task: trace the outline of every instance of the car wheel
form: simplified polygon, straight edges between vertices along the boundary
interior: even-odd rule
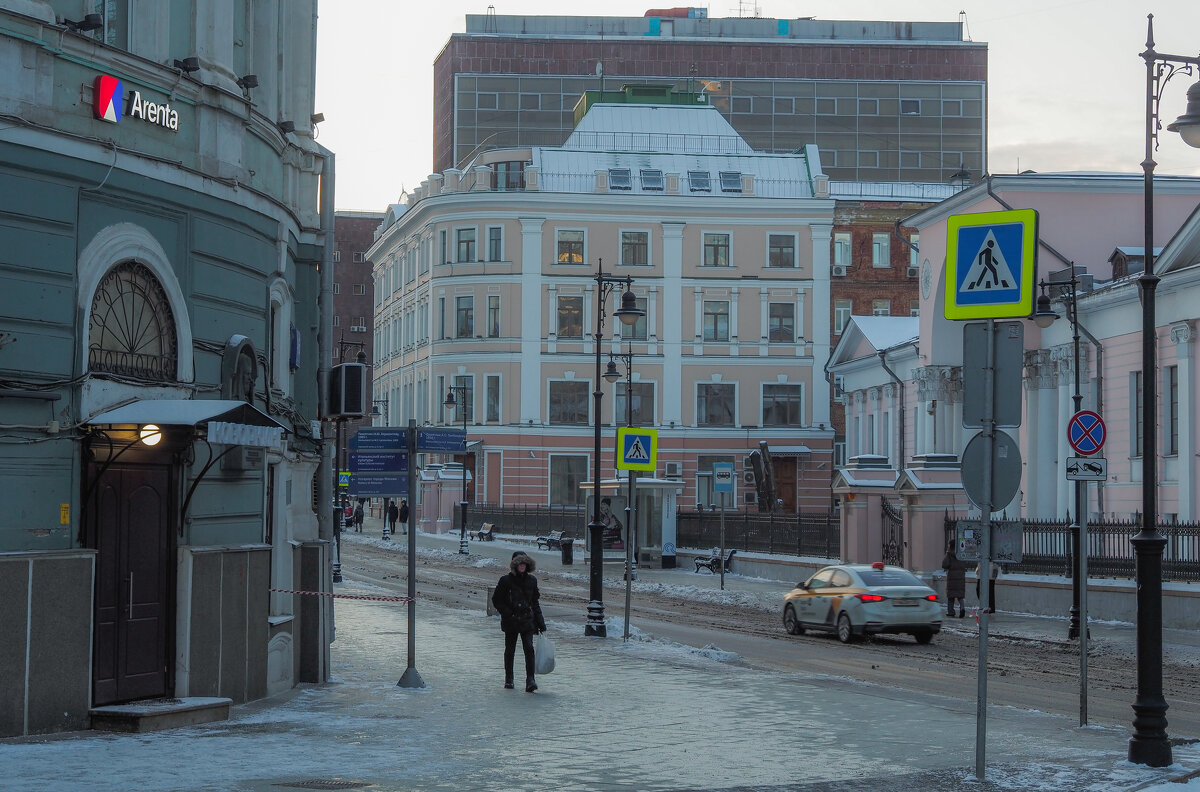
[[[804,634],[805,630],[801,625],[792,606],[788,605],[785,609],[784,616],[784,625],[787,632],[792,635],[800,635]]]
[[[849,616],[844,612],[839,615],[837,623],[837,638],[843,643],[850,643],[855,637],[852,625]]]
[[[933,638],[933,634],[932,630],[923,630],[913,633],[915,639],[918,644],[929,644]]]

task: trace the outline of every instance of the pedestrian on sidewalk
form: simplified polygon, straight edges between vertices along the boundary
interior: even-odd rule
[[[390,533],[394,535],[396,532],[396,525],[399,514],[399,510],[394,500],[390,500],[387,512],[387,517],[390,528]]]
[[[364,510],[363,503],[360,499],[355,509],[353,518],[356,532],[362,532],[362,528],[364,519]]]
[[[946,616],[955,617],[955,602],[958,607],[957,616],[962,619],[965,615],[965,597],[966,587],[965,578],[967,563],[956,556],[955,540],[949,540],[941,568],[947,572],[946,583]]]
[[[537,580],[532,573],[537,567],[533,558],[521,551],[515,551],[510,561],[510,572],[499,580],[492,597],[492,604],[501,616],[501,628],[505,636],[504,663],[505,677],[504,686],[507,690],[514,688],[514,665],[516,641],[520,637],[524,656],[526,675],[526,691],[531,693],[539,689],[535,680],[533,634],[546,631],[546,627],[539,601],[540,597]]]
[[[408,534],[407,527],[409,519],[409,507],[406,499],[402,499],[398,512],[398,518],[404,534]],[[393,534],[395,529],[393,523]]]
[[[1000,571],[1000,567],[998,563],[994,561],[990,564],[989,599],[989,608],[984,612],[993,613],[997,610],[996,599],[996,582]],[[976,566],[976,594],[981,604],[980,593],[980,586],[982,562]]]

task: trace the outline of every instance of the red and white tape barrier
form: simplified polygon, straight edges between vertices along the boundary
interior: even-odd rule
[[[269,590],[273,593],[293,594],[315,596],[320,596],[345,599],[387,602],[408,602],[413,601],[408,597],[385,596],[370,596],[339,594],[327,592],[297,590],[285,589],[275,589],[273,588]]]

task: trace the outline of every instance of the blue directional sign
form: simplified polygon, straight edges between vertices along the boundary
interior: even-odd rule
[[[348,453],[350,469],[353,474],[372,472],[392,472],[407,473],[408,459],[407,454],[393,451],[379,452],[356,452],[352,451]]]
[[[1036,266],[1038,214],[1034,209],[954,215],[947,219],[947,250],[944,310],[946,319],[1027,318],[1033,313]]]
[[[406,474],[386,473],[357,473],[352,476],[350,490],[350,495],[356,497],[408,497],[408,478]]]
[[[417,446],[419,451],[450,453],[465,454],[466,438],[466,433],[461,430],[438,428],[417,428]]]
[[[355,435],[350,438],[349,449],[355,451],[406,450],[407,446],[407,430],[403,428],[385,427],[365,427],[359,429]]]

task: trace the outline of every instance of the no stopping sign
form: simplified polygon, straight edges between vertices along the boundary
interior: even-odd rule
[[[1090,456],[1099,452],[1103,447],[1106,435],[1106,430],[1102,417],[1092,411],[1084,410],[1076,413],[1069,421],[1067,431],[1068,441],[1072,449],[1077,453],[1083,456]]]

